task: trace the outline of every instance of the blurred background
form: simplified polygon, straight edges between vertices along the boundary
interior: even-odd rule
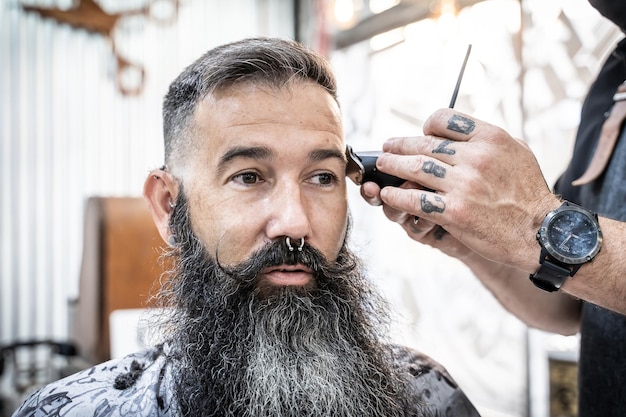
[[[168,85],[179,72],[209,48],[245,37],[264,35],[296,39],[327,56],[337,73],[347,141],[357,150],[378,150],[387,137],[421,135],[423,122],[435,109],[448,106],[468,44],[473,46],[455,108],[502,127],[531,145],[550,184],[554,182],[569,160],[582,99],[600,64],[622,35],[584,0],[33,0],[0,0],[0,417],[11,413],[22,396],[40,384],[86,364],[123,354],[146,343],[137,325],[160,273],[158,237],[140,197],[147,173],[162,164],[161,104]],[[399,227],[387,221],[379,208],[368,206],[350,184],[351,208],[354,222],[352,247],[367,261],[368,274],[390,301],[394,316],[393,339],[419,349],[444,364],[485,416],[540,417],[575,416],[577,338],[556,336],[529,329],[503,309],[462,264],[410,240]]]

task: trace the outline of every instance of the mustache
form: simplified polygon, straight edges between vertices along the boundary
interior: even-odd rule
[[[220,286],[230,296],[256,293],[265,285],[258,281],[264,269],[283,265],[295,265],[300,264],[314,272],[313,285],[303,289],[308,296],[312,295],[310,291],[336,291],[338,296],[347,298],[363,296],[363,293],[369,293],[368,286],[361,275],[361,262],[349,249],[346,242],[349,230],[349,224],[336,259],[328,260],[323,253],[305,241],[301,251],[297,250],[290,251],[284,237],[273,240],[255,251],[244,260],[235,264],[219,264],[220,244],[210,253],[198,238],[192,228],[187,198],[182,184],[176,202],[171,214],[169,226],[176,243],[163,255],[173,261],[172,269],[169,274],[170,278],[189,276],[197,278],[192,280],[174,279],[166,279],[168,289],[161,291],[160,304],[184,306],[189,304],[190,293],[182,294],[188,290],[194,295],[199,289],[193,287],[195,281],[201,279],[209,287],[215,289]],[[348,287],[340,283],[347,278],[360,284]],[[203,301],[213,299],[214,291],[203,292]],[[274,293],[276,288],[272,288],[269,292]],[[261,290],[267,296],[267,290]]]
[[[282,240],[276,240],[269,243],[265,246],[257,250],[245,260],[235,265],[229,266],[224,266],[220,264],[217,255],[216,258],[217,267],[224,273],[230,276],[243,284],[254,284],[264,269],[282,265],[295,265],[300,264],[314,271],[316,278],[321,274],[328,272],[332,269],[331,264],[321,252],[309,244],[305,242],[301,250],[289,250],[287,244]]]

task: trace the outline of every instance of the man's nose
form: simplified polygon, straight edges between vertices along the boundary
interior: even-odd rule
[[[266,231],[268,238],[273,239],[288,236],[293,239],[305,238],[310,235],[311,229],[310,219],[309,217],[311,208],[306,198],[303,194],[299,186],[295,184],[284,184],[277,185],[272,194],[269,204],[270,216],[266,227]]]

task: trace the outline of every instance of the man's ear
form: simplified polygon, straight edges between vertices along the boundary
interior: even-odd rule
[[[161,237],[168,245],[171,234],[169,227],[169,219],[178,194],[178,182],[172,175],[162,169],[158,169],[150,172],[144,184],[144,196],[149,205],[153,219]]]

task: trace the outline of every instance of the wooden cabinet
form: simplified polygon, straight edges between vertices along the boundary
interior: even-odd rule
[[[154,224],[146,201],[142,198],[108,198],[92,197],[87,202],[85,211],[84,248],[81,270],[79,296],[74,315],[74,326],[72,335],[82,357],[94,364],[110,359],[109,317],[112,311],[119,309],[140,308],[150,307],[149,299],[158,289],[160,280],[164,267],[160,257],[165,246]]]

